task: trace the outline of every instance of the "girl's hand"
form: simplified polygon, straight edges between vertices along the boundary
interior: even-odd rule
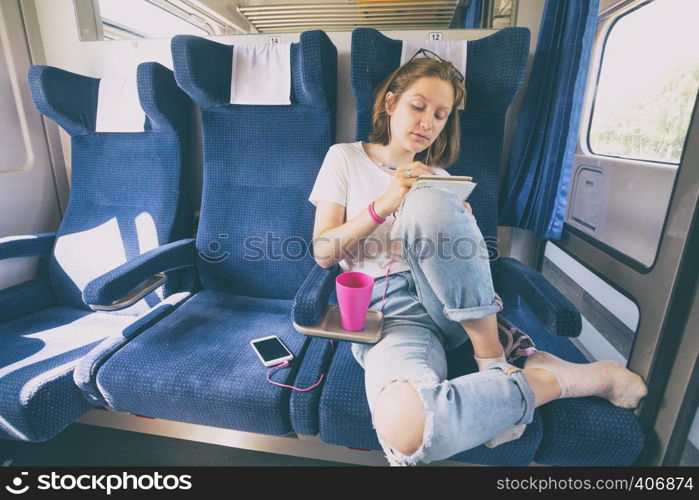
[[[397,210],[400,206],[405,196],[409,191],[420,175],[433,175],[435,170],[419,161],[414,161],[398,168],[395,172],[392,180],[385,194],[376,200],[374,207],[378,215],[383,218]],[[407,176],[410,172],[410,177]]]

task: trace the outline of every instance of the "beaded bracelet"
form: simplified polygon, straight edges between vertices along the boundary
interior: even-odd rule
[[[372,219],[372,220],[378,224],[383,224],[385,221],[385,219],[380,217],[375,211],[374,206],[374,202],[373,202],[369,204],[368,209],[369,214]]]

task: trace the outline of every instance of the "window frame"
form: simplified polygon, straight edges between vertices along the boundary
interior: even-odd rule
[[[658,160],[628,157],[601,153],[594,151],[591,144],[591,132],[594,116],[596,106],[596,102],[601,76],[604,66],[607,45],[609,38],[618,22],[632,13],[654,2],[656,0],[648,0],[643,2],[614,18],[611,24],[604,35],[597,72],[595,78],[594,89],[587,118],[587,127],[585,131],[584,138],[585,154],[597,157],[612,158],[631,161],[671,166],[678,168],[681,163],[681,157],[677,163]],[[691,125],[691,113],[690,120],[685,136],[685,141]]]

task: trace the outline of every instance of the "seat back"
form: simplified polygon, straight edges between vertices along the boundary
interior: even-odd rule
[[[39,111],[62,126],[71,136],[71,189],[69,202],[59,229],[49,264],[50,278],[58,303],[78,308],[89,309],[82,299],[82,291],[91,280],[137,256],[160,245],[191,235],[192,229],[192,213],[190,185],[191,100],[177,87],[172,71],[157,63],[142,63],[137,68],[137,80],[140,105],[146,115],[143,132],[95,132],[100,79],[87,77],[49,66],[32,66],[29,71],[29,82],[34,102]],[[141,314],[163,297],[161,289],[118,314]],[[176,275],[169,278],[169,290],[178,289]]]
[[[477,222],[491,253],[491,257],[496,258],[498,196],[499,190],[498,175],[502,158],[505,115],[510,104],[524,82],[530,35],[528,28],[504,28],[494,34],[484,38],[467,42],[466,81],[466,103],[464,111],[458,111],[460,122],[460,154],[457,162],[448,168],[450,175],[470,175],[478,185],[469,199],[477,218]],[[366,141],[372,130],[372,107],[378,86],[400,65],[402,41],[389,38],[373,28],[357,28],[352,34],[351,82],[357,105],[356,139]],[[491,261],[492,272],[497,272],[497,259]]]
[[[243,105],[230,103],[233,47],[190,35],[179,35],[172,39],[172,53],[177,82],[201,108],[204,151],[204,175],[201,210],[196,243],[198,256],[197,267],[203,287],[233,294],[275,299],[292,299],[315,262],[309,249],[315,212],[307,200],[322,162],[335,137],[335,111],[337,50],[322,30],[301,33],[299,42],[291,44],[291,88],[289,105]]]

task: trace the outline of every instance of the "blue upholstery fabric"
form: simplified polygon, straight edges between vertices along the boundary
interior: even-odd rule
[[[540,408],[545,430],[544,436],[535,457],[535,461],[541,464],[561,466],[631,466],[643,449],[645,441],[643,431],[638,420],[632,411],[614,407],[605,400],[593,397],[556,400]]]
[[[172,72],[157,63],[144,63],[139,65],[137,74],[139,97],[147,114],[149,131],[140,133],[94,133],[94,117],[97,104],[96,91],[85,88],[85,97],[73,94],[73,87],[80,88],[100,83],[98,79],[92,79],[47,66],[33,66],[29,73],[30,88],[37,108],[55,120],[71,134],[72,167],[71,172],[71,194],[66,213],[57,234],[57,247],[65,237],[80,237],[112,223],[118,228],[111,235],[114,240],[105,240],[100,235],[100,241],[82,250],[91,254],[108,253],[113,245],[121,245],[127,261],[142,253],[139,240],[145,231],[153,231],[159,245],[190,235],[192,224],[188,165],[189,159],[191,100],[176,86]],[[59,304],[88,310],[82,299],[82,291],[54,251],[50,261],[50,276]],[[149,298],[149,305],[156,304],[158,299],[153,293]],[[176,277],[171,277],[170,284],[175,286]]]
[[[191,126],[192,112],[192,104],[188,98],[178,86],[172,71],[158,63],[146,63],[139,66],[137,70],[137,79],[139,99],[141,106],[146,114],[146,122],[144,127],[146,131],[180,134],[185,139],[184,133],[188,133]],[[159,89],[154,93],[152,89]]]
[[[321,318],[327,304],[337,304],[337,299],[335,293],[335,279],[340,269],[337,265],[326,270],[316,264],[295,296],[292,313],[294,322],[299,325],[316,325]],[[313,338],[305,355],[295,382],[296,387],[309,387],[319,380],[322,375],[325,379],[337,342],[319,338]],[[290,408],[292,427],[296,433],[306,435],[316,435],[319,431],[319,420],[320,388],[316,390],[301,392],[294,391],[291,396]]]
[[[39,275],[36,279],[0,290],[0,323],[12,320],[42,309],[55,305],[56,301],[51,284],[45,276],[45,260],[50,255],[55,239],[55,233],[38,233],[40,234],[0,238],[0,260],[15,258],[40,257],[41,261],[39,268]]]
[[[523,300],[547,330],[554,334],[567,337],[578,337],[582,328],[581,316],[573,304],[569,301],[540,273],[511,258],[500,258],[499,272],[495,282],[496,289],[503,294],[507,288]]]
[[[317,427],[319,388],[295,395],[290,403],[291,390],[268,383],[265,369],[248,342],[252,339],[273,334],[279,336],[296,357],[289,366],[271,374],[274,381],[303,388],[315,384],[329,358],[328,344],[298,334],[292,327],[292,300],[315,263],[307,244],[312,238],[313,212],[306,202],[325,155],[334,140],[336,70],[337,51],[323,31],[304,32],[291,48],[292,81],[291,106],[229,105],[232,47],[192,36],[177,36],[171,41],[177,82],[201,107],[204,148],[204,184],[196,244],[196,266],[203,288],[163,319],[134,333],[130,341],[109,349],[104,358],[92,358],[85,371],[97,372],[95,387],[111,408],[149,416],[260,433],[282,435],[292,431],[291,405],[301,428]],[[295,379],[310,344],[315,346],[304,378]]]
[[[268,106],[230,105],[230,86],[232,67],[232,56],[234,47],[191,35],[178,35],[173,38],[171,45],[177,83],[202,109],[223,106],[238,113],[248,110],[259,113],[270,110]],[[301,33],[300,42],[291,44],[291,99],[292,107],[298,106],[336,112],[336,92],[337,50],[323,31],[309,31]],[[334,122],[329,130],[334,138]],[[282,109],[287,107],[273,106]]]
[[[112,304],[138,285],[155,274],[168,272],[194,266],[194,239],[183,239],[164,245],[140,255],[115,269],[91,281],[84,289],[83,298],[86,304],[103,306]]]
[[[0,324],[29,314],[36,311],[56,305],[56,300],[50,282],[44,276],[39,278],[15,285],[0,291]]]
[[[312,338],[304,355],[302,363],[294,382],[294,386],[303,389],[311,387],[319,381],[323,384],[327,378],[328,367],[332,359],[334,352],[338,347],[338,342],[328,339]],[[313,389],[306,391],[293,391],[290,400],[290,410],[291,422],[294,432],[304,435],[317,435],[319,430],[319,413],[320,399],[322,392],[322,384]]]
[[[293,319],[296,324],[301,325],[316,325],[320,320],[328,302],[331,294],[335,287],[335,279],[340,271],[339,264],[325,270],[316,264],[295,296],[293,310]]]
[[[57,68],[43,65],[36,65],[29,68],[28,77],[33,100],[36,107],[40,112],[62,126],[69,135],[76,136],[94,132],[96,127],[97,105],[100,79],[83,76]]]
[[[204,144],[204,184],[197,242],[199,275],[204,288],[263,298],[292,299],[314,265],[308,244],[311,240],[314,211],[307,199],[329,146],[334,142],[335,108],[336,50],[325,33],[317,30],[301,33],[300,42],[291,45],[292,104],[288,106],[228,105],[231,73],[220,68],[231,64],[232,47],[189,36],[173,37],[172,47],[177,81],[202,108]]]
[[[97,385],[97,372],[110,357],[131,339],[143,331],[152,326],[169,314],[190,296],[189,291],[170,295],[170,296],[162,301],[150,311],[142,316],[122,330],[119,334],[112,335],[82,358],[76,366],[73,375],[75,383],[83,392],[84,397],[93,404],[106,406],[107,404]]]
[[[55,239],[55,233],[41,233],[34,235],[28,235],[6,238],[0,238],[0,260],[22,257],[46,257],[50,255]]]
[[[97,373],[97,382],[105,399],[113,409],[172,420],[266,434],[283,435],[291,431],[289,412],[289,389],[272,385],[266,379],[266,370],[249,344],[250,340],[272,334],[277,335],[297,358],[289,367],[278,370],[270,377],[276,382],[289,385],[293,383],[299,365],[308,344],[307,338],[297,333],[290,324],[291,301],[238,296],[203,289],[162,320],[139,334],[110,357]]]
[[[74,273],[91,272],[89,264],[112,265],[114,249],[124,247],[127,259],[141,254],[141,243],[157,237],[156,245],[184,235],[191,226],[191,207],[189,203],[189,126],[192,102],[176,87],[172,72],[155,63],[143,63],[138,68],[139,95],[148,117],[146,125],[150,131],[141,133],[94,133],[98,80],[46,66],[33,66],[28,73],[33,98],[39,110],[58,122],[72,135],[72,184],[68,207],[57,234],[44,234],[0,243],[0,258],[36,256],[50,258],[49,265],[42,265],[37,279],[0,291],[0,437],[30,441],[48,440],[92,407],[73,380],[74,369],[79,360],[108,337],[120,335],[127,326],[139,318],[135,315],[92,313],[82,300],[75,275],[69,276],[61,266],[72,260]],[[72,252],[66,252],[61,239],[73,240],[111,222],[116,229],[114,241],[93,241],[94,245],[75,245]],[[155,293],[148,298],[154,303],[160,300]]]
[[[73,369],[77,361],[111,333],[120,330],[133,321],[136,317],[94,313],[63,306],[47,308],[18,319],[0,324],[0,437],[28,441],[42,441],[48,439],[88,411],[90,406],[73,382]]]

